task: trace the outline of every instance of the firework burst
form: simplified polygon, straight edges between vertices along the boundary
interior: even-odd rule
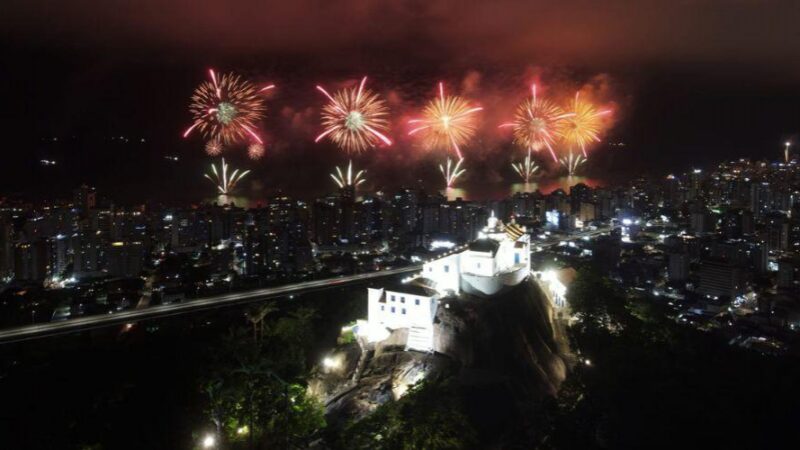
[[[206,153],[210,156],[217,156],[221,154],[223,149],[221,142],[215,139],[207,141],[205,148]]]
[[[525,183],[529,183],[530,180],[535,174],[539,169],[539,166],[535,163],[531,157],[531,151],[529,150],[527,155],[523,162],[512,163],[512,167],[523,179]]]
[[[579,154],[575,156],[571,150],[567,157],[560,158],[560,162],[567,170],[569,176],[574,176],[576,171],[578,167],[586,162],[586,158]]]
[[[610,113],[610,110],[598,110],[591,104],[580,100],[579,92],[576,92],[571,108],[571,116],[564,119],[565,123],[563,130],[563,140],[570,146],[570,151],[573,146],[579,146],[585,159],[587,156],[586,147],[594,142],[600,142],[599,134],[602,128],[601,118]]]
[[[222,158],[219,170],[212,162],[211,167],[211,173],[204,174],[204,176],[216,185],[219,194],[224,195],[230,194],[241,180],[251,171],[247,170],[240,172],[238,168],[229,174],[229,167],[224,158]]]
[[[341,189],[349,186],[356,187],[365,182],[366,181],[364,177],[366,170],[361,170],[354,173],[352,161],[351,159],[345,172],[337,166],[335,173],[331,173],[330,175],[333,180]]]
[[[429,102],[423,111],[422,118],[409,120],[409,122],[414,128],[409,131],[409,135],[423,133],[425,145],[431,149],[452,148],[461,160],[462,156],[460,146],[464,145],[475,133],[477,126],[474,113],[481,111],[483,107],[474,107],[466,100],[458,96],[445,96],[443,83],[439,82],[439,96]]]
[[[447,188],[451,188],[455,183],[458,178],[466,172],[466,170],[461,168],[461,165],[463,161],[463,158],[460,158],[457,163],[453,164],[451,159],[447,157],[446,164],[440,164],[439,167],[440,170],[445,179]]]
[[[557,139],[561,137],[565,124],[564,119],[575,114],[565,113],[560,107],[546,99],[541,98],[537,96],[537,87],[534,83],[531,88],[532,96],[517,107],[513,122],[501,124],[500,128],[509,127],[513,129],[514,139],[517,144],[528,150],[540,151],[544,146],[548,149],[554,161],[559,161],[553,148]]]
[[[264,116],[265,108],[262,93],[274,88],[274,84],[260,88],[235,74],[229,73],[218,76],[214,69],[209,70],[210,81],[203,82],[194,92],[191,98],[190,111],[193,117],[193,123],[182,135],[187,138],[195,129],[210,141],[216,141],[222,144],[230,144],[250,140],[262,144],[262,140],[257,132],[258,128],[257,124]]]
[[[253,143],[248,146],[248,154],[249,158],[253,160],[257,160],[264,156],[265,148],[263,144],[259,143]]]
[[[359,153],[382,143],[388,146],[393,143],[385,134],[388,130],[388,109],[385,104],[376,93],[364,88],[367,78],[364,76],[357,88],[342,89],[331,95],[321,85],[315,87],[330,100],[322,109],[322,124],[325,130],[315,138],[315,143],[327,137],[348,153]]]

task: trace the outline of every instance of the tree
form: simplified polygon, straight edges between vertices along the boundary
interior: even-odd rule
[[[477,445],[477,437],[463,409],[459,392],[447,382],[433,383],[422,383],[411,388],[405,396],[396,402],[389,402],[382,405],[371,415],[347,427],[341,438],[341,447],[346,448],[369,449],[413,449],[442,450],[472,448]]]
[[[305,371],[308,346],[312,336],[311,321],[315,313],[313,309],[301,308],[268,324],[264,321],[275,308],[268,306],[254,311],[247,321],[254,326],[252,338],[248,337],[248,329],[244,327],[234,328],[213,352],[208,378],[203,383],[203,391],[207,398],[207,410],[210,420],[214,423],[221,441],[229,442],[236,446],[246,445],[251,449],[270,447],[302,447],[317,430],[324,426],[323,407],[305,394]]]
[[[247,320],[253,325],[253,341],[263,338],[264,330],[264,321],[267,315],[278,310],[272,303],[267,303],[250,308],[246,313]]]
[[[567,295],[570,308],[575,314],[580,316],[585,327],[600,327],[608,329],[625,321],[627,314],[624,297],[618,291],[609,279],[602,276],[592,269],[583,268],[578,271],[576,279],[569,288]]]

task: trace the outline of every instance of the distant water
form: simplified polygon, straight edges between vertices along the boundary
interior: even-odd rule
[[[522,192],[533,192],[540,191],[546,195],[560,188],[568,193],[571,187],[582,182],[592,188],[605,186],[607,183],[597,178],[593,178],[577,176],[569,177],[565,176],[551,179],[543,179],[530,183],[494,184],[473,184],[444,189],[438,192],[451,201],[460,198],[466,201],[479,201],[500,200]],[[220,195],[202,199],[202,203],[223,205],[232,203],[239,207],[248,208],[257,207],[268,203],[267,197],[263,196],[243,195]],[[325,194],[314,194],[317,196]]]
[[[461,198],[465,200],[476,201],[497,200],[509,197],[516,193],[527,192],[534,192],[538,190],[544,194],[548,194],[558,189],[561,189],[568,193],[571,187],[577,184],[582,183],[593,188],[605,186],[606,182],[597,178],[593,178],[577,176],[568,177],[568,175],[563,177],[548,179],[542,179],[535,182],[527,183],[499,184],[479,184],[460,187],[448,188],[439,192],[450,200]]]

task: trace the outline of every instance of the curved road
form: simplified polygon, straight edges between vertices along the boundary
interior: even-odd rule
[[[105,315],[88,316],[59,322],[52,322],[4,329],[0,331],[0,343],[8,343],[46,337],[150,319],[167,317],[194,312],[296,294],[308,291],[331,288],[372,279],[402,274],[421,270],[421,264],[405,267],[375,272],[310,281],[268,288],[219,295],[192,300],[181,303],[154,306]]]

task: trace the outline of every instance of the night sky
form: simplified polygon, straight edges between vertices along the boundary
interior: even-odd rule
[[[346,164],[348,158],[329,144],[313,144],[322,99],[313,87],[317,82],[336,89],[368,73],[371,87],[386,97],[395,115],[392,129],[397,145],[354,158],[357,165],[367,168],[372,186],[393,186],[421,179],[435,187],[439,181],[434,162],[442,158],[421,153],[404,135],[403,120],[432,94],[437,81],[487,107],[478,140],[466,150],[467,184],[497,183],[512,175],[508,162],[522,154],[496,132],[496,124],[512,113],[514,104],[527,94],[528,83],[538,81],[555,96],[580,89],[614,110],[614,123],[604,140],[625,143],[625,147],[596,146],[584,171],[595,177],[616,181],[640,173],[660,174],[733,157],[778,157],[784,141],[800,133],[800,2],[743,0],[631,1],[390,1],[321,0],[212,2],[200,0],[76,1],[5,0],[0,24],[2,59],[0,86],[3,134],[0,195],[59,196],[83,181],[126,201],[197,199],[209,190],[200,174],[207,161],[200,138],[181,140],[180,133],[190,123],[187,102],[195,86],[205,79],[207,67],[236,71],[258,81],[277,83],[263,128],[267,137],[267,157],[253,164],[244,157],[244,149],[230,149],[229,160],[255,169],[247,189],[256,197],[281,189],[298,196],[317,195],[333,187],[326,175],[334,164]],[[58,167],[40,167],[41,158],[58,160]],[[178,164],[164,160],[166,153],[182,156]]]

